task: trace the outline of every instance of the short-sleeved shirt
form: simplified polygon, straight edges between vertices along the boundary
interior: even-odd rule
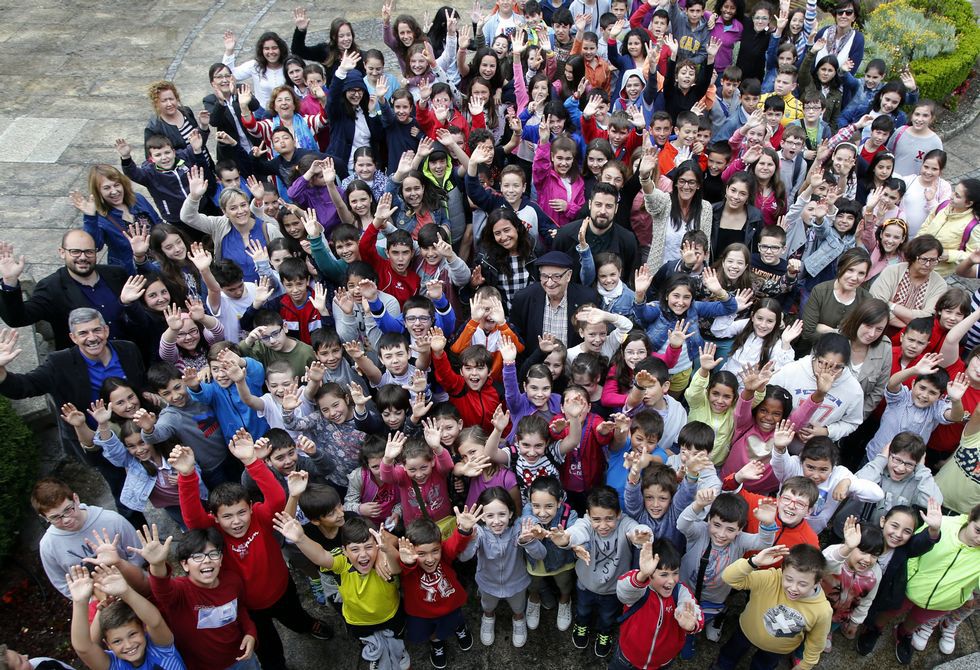
[[[372,569],[366,574],[359,573],[342,553],[335,551],[333,567],[325,572],[331,572],[338,575],[340,583],[339,591],[343,599],[342,615],[348,624],[356,626],[370,626],[379,624],[389,620],[397,614],[400,598],[397,582],[388,582],[383,579]]]
[[[165,646],[156,646],[147,636],[146,643],[146,651],[143,663],[139,666],[135,666],[128,662],[117,658],[113,652],[109,651],[104,652],[110,657],[109,670],[186,670],[185,664],[176,648],[173,644]]]

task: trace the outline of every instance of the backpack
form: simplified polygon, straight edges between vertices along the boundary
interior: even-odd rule
[[[516,445],[511,444],[508,449],[510,455],[509,462],[509,468],[514,474],[519,489],[523,498],[529,485],[525,483],[523,478],[518,471],[517,462],[519,456],[519,452]],[[544,457],[556,472],[560,473],[561,469],[561,464],[556,461],[554,457],[547,448],[544,453]],[[567,522],[568,517],[566,513],[568,511],[563,509],[564,521]],[[568,507],[566,502],[564,507]]]
[[[980,223],[975,215],[973,216],[966,226],[962,235],[959,247],[959,251],[965,251],[971,235],[975,227]],[[939,204],[936,209],[935,214],[937,215],[951,204],[951,200],[947,199]]]

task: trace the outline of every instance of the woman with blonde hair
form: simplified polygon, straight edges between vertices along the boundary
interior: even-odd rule
[[[160,80],[152,83],[148,88],[148,96],[154,108],[154,115],[148,120],[144,133],[144,144],[152,135],[163,135],[170,140],[176,152],[190,145],[188,140],[193,130],[199,130],[205,145],[209,135],[210,113],[205,110],[199,111],[196,116],[190,108],[182,104],[178,90],[172,82]]]
[[[70,201],[83,215],[83,228],[94,238],[97,250],[109,246],[107,263],[125,268],[134,275],[136,270],[128,234],[131,227],[135,231],[155,225],[161,221],[160,216],[144,196],[135,192],[131,180],[116,168],[110,165],[98,164],[89,169],[88,187],[90,194],[87,198],[75,189],[69,195]]]

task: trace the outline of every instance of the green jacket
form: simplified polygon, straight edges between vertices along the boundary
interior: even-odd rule
[[[980,547],[970,547],[962,543],[957,536],[968,520],[967,514],[954,517],[944,517],[941,528],[941,537],[929,552],[920,557],[911,558],[908,563],[908,578],[906,595],[914,604],[925,609],[944,611],[956,610],[971,598],[974,589],[980,588]]]

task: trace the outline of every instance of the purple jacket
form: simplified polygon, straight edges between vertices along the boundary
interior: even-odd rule
[[[512,431],[507,438],[508,443],[516,439],[516,433],[518,424],[522,418],[535,414],[539,411],[528,399],[526,394],[520,391],[518,381],[516,363],[505,364],[503,366],[503,379],[505,394],[506,407],[510,411]],[[552,392],[548,404],[548,409],[554,416],[561,411],[561,395]]]
[[[318,220],[324,228],[324,234],[329,235],[330,231],[340,223],[339,216],[326,186],[312,186],[304,175],[299,175],[288,188],[287,193],[294,203],[306,209],[311,208],[315,209]],[[345,194],[338,187],[341,197]]]

